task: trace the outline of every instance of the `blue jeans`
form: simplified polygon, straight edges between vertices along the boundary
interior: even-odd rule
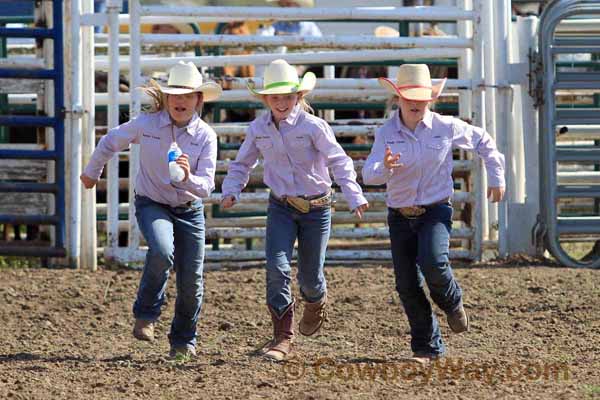
[[[411,347],[414,354],[421,355],[442,355],[445,351],[437,319],[423,289],[423,278],[427,283],[432,300],[446,313],[454,311],[461,305],[462,291],[453,275],[449,260],[449,245],[453,211],[450,203],[428,206],[424,214],[414,219],[407,219],[394,209],[388,209],[388,221],[397,291],[404,307],[411,329]]]
[[[331,210],[329,206],[312,210],[307,213],[303,214],[289,206],[270,198],[267,213],[266,242],[266,254],[267,304],[280,314],[293,302],[290,285],[291,279],[291,265],[294,243],[298,238],[298,267],[297,278],[302,297],[309,302],[316,302],[322,299],[326,292],[326,282],[323,270],[325,258],[326,249],[330,234],[331,218]]]
[[[196,346],[196,327],[201,309],[203,294],[203,267],[205,240],[205,227],[202,200],[194,201],[189,207],[171,207],[154,201],[146,197],[137,195],[135,199],[136,216],[141,231],[148,245],[148,250],[136,300],[133,307],[133,312],[136,319],[155,321],[160,315],[165,299],[165,293],[170,268],[174,269],[176,273],[177,296],[175,306],[175,313],[171,326],[169,337],[172,348],[187,345]]]

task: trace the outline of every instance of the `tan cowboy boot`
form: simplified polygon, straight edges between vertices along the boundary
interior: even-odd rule
[[[469,320],[464,308],[461,303],[459,308],[453,312],[447,314],[447,321],[449,326],[454,333],[461,333],[469,330]]]
[[[282,361],[289,355],[292,350],[292,344],[294,337],[293,327],[294,323],[294,302],[293,301],[279,317],[273,308],[269,307],[271,315],[274,329],[274,338],[264,347],[263,352],[265,357],[276,361]]]
[[[144,320],[140,319],[136,319],[133,330],[133,336],[139,340],[150,341],[154,341],[154,322],[152,321]]]
[[[311,303],[305,301],[302,319],[300,321],[299,326],[299,330],[302,335],[310,336],[318,332],[322,325],[326,315],[325,308],[327,301],[327,293],[325,293],[320,301]]]

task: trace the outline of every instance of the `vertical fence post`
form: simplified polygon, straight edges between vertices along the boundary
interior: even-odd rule
[[[108,0],[107,5],[107,10],[109,26],[109,59],[110,67],[108,73],[108,130],[119,125],[119,103],[118,99],[119,93],[119,25],[118,18],[122,3],[121,0]],[[110,251],[116,250],[118,246],[118,241],[119,231],[118,227],[119,217],[119,155],[117,154],[109,160],[107,168],[107,246]]]
[[[70,167],[68,172],[70,184],[69,227],[69,243],[67,251],[70,267],[79,268],[80,264],[81,215],[81,186],[79,178],[82,169],[81,158],[82,143],[81,138],[81,122],[79,110],[81,110],[81,59],[80,36],[80,0],[70,0],[70,23],[69,27],[71,43],[69,47],[71,64],[70,79],[66,86],[70,91],[68,98],[69,122],[70,151],[67,156]]]
[[[484,74],[483,67],[484,43],[482,39],[482,0],[473,0],[473,9],[477,14],[473,27],[473,40],[474,46],[472,60],[472,78],[476,85],[471,95],[472,103],[472,123],[477,126],[485,127],[485,107],[483,89],[482,85]],[[478,157],[474,157],[472,173],[473,175],[473,186],[472,190],[475,197],[473,214],[474,228],[474,233],[472,250],[474,259],[479,260],[482,254],[483,240],[488,237],[489,225],[487,203],[485,193],[485,176],[482,170],[482,162]]]
[[[494,28],[493,24],[494,6],[493,2],[486,0],[481,0],[481,7],[482,39],[484,46],[483,62],[484,66],[485,98],[485,129],[495,140],[496,136],[496,91],[493,87],[495,86],[495,81],[494,60],[496,56],[494,42]],[[487,234],[490,239],[497,239],[497,231],[493,228],[498,219],[498,210],[495,204],[489,204],[488,211],[490,223],[490,228]],[[482,189],[485,193],[487,189],[487,177],[484,175],[485,185]]]
[[[498,100],[497,105],[496,138],[499,151],[505,155],[506,171],[505,175],[507,192],[505,200],[497,204],[498,212],[498,250],[500,258],[508,255],[508,239],[507,235],[508,213],[508,205],[515,202],[515,193],[512,176],[512,156],[509,152],[509,145],[513,130],[512,121],[512,89],[508,82],[508,68],[510,49],[510,41],[511,37],[509,28],[511,16],[510,1],[506,0],[499,0],[495,7],[494,16],[495,35],[494,40],[495,55],[494,64],[495,81],[500,86],[495,90]]]
[[[82,70],[83,108],[85,112],[83,116],[82,149],[82,164],[87,165],[95,146],[95,100],[94,96],[95,88],[94,43],[94,26],[83,26],[82,31]],[[90,190],[84,189],[82,194],[81,243],[81,268],[97,271],[97,236],[96,213],[96,188]],[[93,0],[83,0],[82,9],[83,13],[93,13],[94,9]]]
[[[130,0],[130,24],[129,28],[130,36],[130,84],[129,88],[130,94],[130,119],[138,116],[141,110],[141,94],[138,88],[141,84],[141,39],[140,31],[141,21],[139,0]],[[137,250],[140,244],[140,233],[135,215],[134,196],[134,184],[139,168],[139,144],[131,144],[129,154],[129,207],[128,214],[129,224],[128,247],[131,252]]]

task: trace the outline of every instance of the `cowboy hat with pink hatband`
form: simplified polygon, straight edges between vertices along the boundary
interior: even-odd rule
[[[393,94],[401,97],[406,100],[415,101],[432,101],[437,99],[440,95],[446,83],[446,78],[434,85],[432,83],[428,66],[425,64],[404,64],[399,67],[395,84],[392,80],[383,77],[378,79],[380,85]]]

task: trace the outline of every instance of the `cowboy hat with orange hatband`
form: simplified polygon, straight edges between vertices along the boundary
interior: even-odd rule
[[[404,64],[399,67],[395,84],[392,80],[383,77],[378,79],[380,85],[390,92],[401,97],[406,100],[415,101],[432,101],[437,99],[440,95],[446,83],[446,78],[434,85],[432,83],[428,66],[425,64]]]

